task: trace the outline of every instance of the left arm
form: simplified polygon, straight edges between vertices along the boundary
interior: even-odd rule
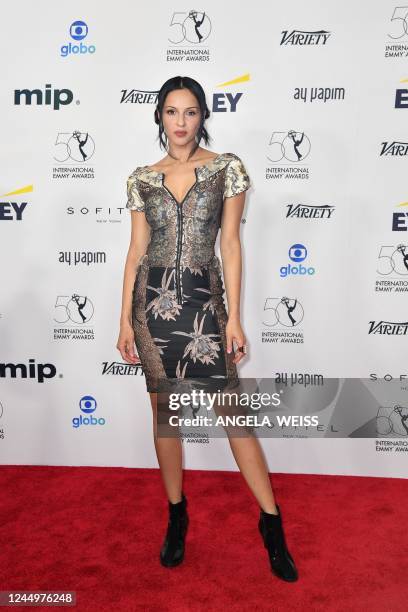
[[[246,197],[245,191],[233,196],[225,197],[221,223],[220,249],[223,266],[224,277],[228,306],[228,321],[226,326],[227,346],[227,352],[230,353],[233,348],[233,340],[239,346],[246,344],[246,339],[240,323],[240,302],[242,267],[242,258],[240,236],[240,225]],[[244,353],[236,351],[233,360],[236,364],[244,357]]]

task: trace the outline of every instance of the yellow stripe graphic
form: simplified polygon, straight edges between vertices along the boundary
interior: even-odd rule
[[[246,74],[226,82],[220,84],[216,87],[223,87],[248,81],[250,80],[250,74],[248,73]]]
[[[0,197],[23,194],[24,193],[28,193],[33,191],[33,185],[28,185],[26,186],[21,188],[14,191],[9,192],[2,195]]]

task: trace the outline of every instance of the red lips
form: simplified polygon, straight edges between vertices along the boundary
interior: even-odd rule
[[[185,131],[175,131],[175,134],[178,136],[182,136],[186,135],[187,132]]]

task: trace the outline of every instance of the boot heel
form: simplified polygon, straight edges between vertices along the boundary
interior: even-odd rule
[[[182,492],[182,500],[175,504],[168,502],[169,515],[166,535],[160,551],[160,561],[163,566],[168,567],[174,567],[183,562],[185,551],[185,540],[189,523],[189,519],[187,511],[187,499]]]
[[[264,547],[268,550],[271,570],[276,576],[286,581],[293,582],[298,579],[298,572],[293,559],[287,547],[283,529],[281,511],[277,504],[278,514],[276,515],[264,512],[261,507],[258,526],[264,543]]]

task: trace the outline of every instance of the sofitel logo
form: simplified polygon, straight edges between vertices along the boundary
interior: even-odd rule
[[[282,31],[282,36],[281,40],[280,45],[303,45],[301,46],[310,45],[325,45],[327,41],[331,34],[331,32],[323,30],[315,31],[309,31],[295,30],[295,29],[290,31],[286,30]]]

